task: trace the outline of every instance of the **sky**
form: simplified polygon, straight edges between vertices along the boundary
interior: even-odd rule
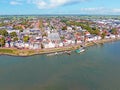
[[[98,15],[120,15],[120,0],[0,0],[0,15],[23,15],[40,14],[79,14],[83,15],[81,14]]]

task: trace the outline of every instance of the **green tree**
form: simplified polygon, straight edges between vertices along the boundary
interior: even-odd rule
[[[67,30],[67,26],[65,26],[61,29],[63,30]]]
[[[18,41],[18,37],[14,37],[13,39],[14,43],[16,41]]]
[[[115,34],[117,34],[117,30],[118,29],[114,28],[111,30],[111,34],[117,35]]]
[[[62,40],[66,39],[65,38],[63,35],[61,38],[60,36],[61,40]]]
[[[41,18],[39,21],[39,28],[42,29],[43,27],[43,20]]]
[[[23,25],[27,25],[28,23],[28,21],[26,20],[24,20],[20,23]]]
[[[24,36],[23,39],[24,42],[28,42],[29,38],[29,36]]]
[[[47,36],[48,36],[47,33],[43,32],[42,37]]]
[[[15,26],[14,24],[13,29],[18,30],[23,30],[22,26]]]
[[[96,30],[92,30],[92,34],[99,35],[100,33],[100,32],[97,28]]]
[[[23,32],[23,29],[20,29],[22,30],[18,30],[21,32]]]
[[[106,33],[104,31],[101,35],[102,39],[104,39],[106,35]]]
[[[17,33],[15,32],[11,32],[10,35],[12,38],[15,37],[17,37]]]
[[[2,27],[6,25],[2,22],[1,24],[0,22],[0,27]]]
[[[1,38],[0,39],[0,48],[2,45],[2,48],[5,44],[5,38],[3,37]]]
[[[0,30],[0,35],[4,36],[4,37],[8,36],[8,32],[5,30]]]

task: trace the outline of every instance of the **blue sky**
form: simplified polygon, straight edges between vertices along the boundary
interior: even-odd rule
[[[120,15],[120,0],[0,0],[0,15],[14,15],[18,14],[17,15],[21,14],[25,15],[23,14],[98,14],[105,15],[103,14],[116,15]]]

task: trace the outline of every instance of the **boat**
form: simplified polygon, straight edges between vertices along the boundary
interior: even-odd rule
[[[54,52],[56,53],[50,53],[46,55],[48,56],[52,56],[64,54],[64,52]]]
[[[59,54],[56,52],[54,53],[47,54],[47,56],[53,56]]]
[[[80,48],[74,51],[77,53],[81,53],[85,51],[85,49],[84,48]]]
[[[66,54],[71,55],[71,51],[65,51]]]

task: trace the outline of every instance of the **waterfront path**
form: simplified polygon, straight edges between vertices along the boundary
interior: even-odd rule
[[[35,50],[25,49],[10,48],[1,47],[0,50],[0,54],[2,55],[6,55],[21,56],[28,56],[40,54],[44,54],[56,52],[65,51],[70,51],[75,50],[80,47],[80,44],[75,44],[77,45],[71,45],[62,47],[54,48],[40,49]],[[95,43],[91,42],[89,42],[85,43],[85,46],[88,47],[94,45],[102,44],[106,42],[111,42],[120,40],[120,38],[116,38],[114,39],[106,39],[95,41]]]

